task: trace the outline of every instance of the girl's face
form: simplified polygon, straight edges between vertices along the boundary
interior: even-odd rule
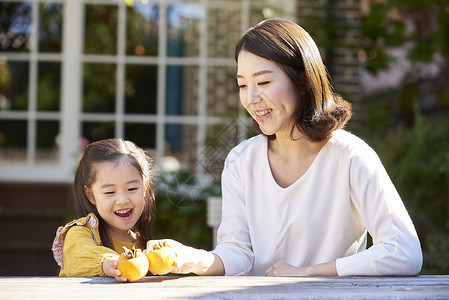
[[[126,161],[120,161],[118,162],[103,162],[95,164],[94,169],[96,172],[95,181],[90,188],[85,188],[86,195],[91,203],[95,205],[100,215],[106,223],[107,232],[113,237],[126,242],[134,242],[134,234],[131,230],[135,225],[142,213],[145,205],[143,177],[137,169]]]
[[[238,56],[237,82],[240,90],[239,94],[241,103],[249,113],[257,122],[260,128],[264,134],[269,135],[283,133],[289,136],[294,120],[294,115],[298,106],[299,96],[292,82],[277,64],[271,61],[251,53],[243,50]]]

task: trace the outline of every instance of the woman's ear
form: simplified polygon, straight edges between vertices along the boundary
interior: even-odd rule
[[[86,186],[84,186],[84,192],[86,196],[91,204],[95,205],[95,200],[93,196],[92,191]]]

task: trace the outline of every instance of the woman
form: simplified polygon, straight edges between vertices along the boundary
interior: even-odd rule
[[[296,24],[282,19],[270,19],[260,23],[245,34],[236,47],[235,58],[238,64],[237,79],[240,90],[240,101],[251,116],[262,134],[244,141],[233,149],[227,157],[222,176],[223,212],[216,249],[211,252],[190,248],[174,241],[167,241],[178,253],[176,273],[193,272],[200,275],[326,276],[347,275],[416,275],[422,267],[422,252],[414,226],[397,192],[376,153],[360,139],[342,129],[351,116],[351,105],[332,91],[319,51],[309,34]],[[373,238],[373,245],[366,250],[367,231]]]

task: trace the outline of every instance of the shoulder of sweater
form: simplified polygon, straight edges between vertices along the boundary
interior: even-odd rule
[[[88,216],[80,218],[71,222],[66,225],[67,229],[67,235],[87,235],[91,236],[98,245],[102,245],[99,230],[99,221],[96,216],[91,212]]]
[[[68,230],[68,232],[88,232],[93,235],[93,233],[90,226],[86,224],[85,225],[71,226]]]
[[[73,226],[68,229],[66,234],[65,239],[77,239],[83,236],[85,237],[89,236],[90,237],[94,240],[95,236],[94,232],[87,226]]]
[[[227,156],[224,165],[224,169],[234,169],[236,168],[241,170],[251,166],[255,158],[259,156],[263,144],[266,143],[267,138],[263,135],[257,135],[241,142],[230,151]]]
[[[360,138],[349,132],[342,130],[337,130],[332,137],[331,140],[333,150],[332,152],[340,161],[340,159],[350,164],[352,170],[365,170],[366,172],[373,173],[377,172],[383,165],[378,155],[373,148]]]
[[[266,141],[267,137],[261,134],[258,135],[253,137],[252,137],[241,142],[231,150],[229,154],[234,155],[239,155],[237,156],[244,155],[250,153],[255,150],[260,149],[260,145],[267,142]]]
[[[367,155],[370,156],[376,153],[373,148],[367,144],[364,140],[357,136],[347,131],[343,130],[336,130],[333,135],[329,141],[332,145],[334,147],[339,150],[338,152],[342,153],[346,153],[351,156],[363,156]]]

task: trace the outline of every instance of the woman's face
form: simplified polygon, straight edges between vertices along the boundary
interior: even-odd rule
[[[86,195],[91,203],[95,205],[99,214],[107,224],[106,228],[109,234],[115,238],[124,241],[129,241],[132,235],[131,230],[135,225],[142,213],[145,205],[143,177],[137,169],[126,161],[120,161],[118,162],[103,162],[95,164],[94,169],[96,173],[95,177],[95,181],[90,188],[85,188]]]
[[[285,134],[289,136],[294,123],[294,117],[299,101],[299,96],[292,82],[277,64],[271,61],[251,53],[243,50],[238,56],[237,82],[240,90],[239,94],[241,103],[258,124],[263,133],[267,135],[278,134]]]

